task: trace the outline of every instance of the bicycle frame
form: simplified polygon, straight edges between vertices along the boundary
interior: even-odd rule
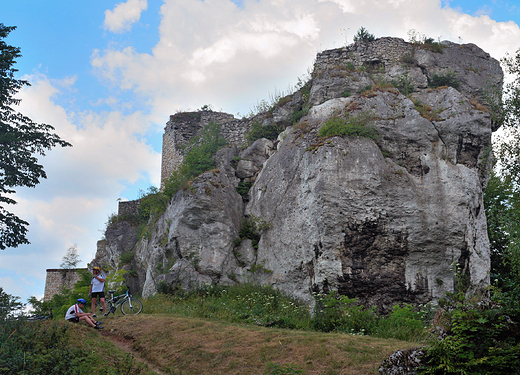
[[[113,294],[117,291],[111,290],[107,292],[110,294],[110,298],[106,298],[105,300],[107,307],[106,313],[108,314],[111,312],[115,314],[116,309],[120,306],[121,312],[125,315],[129,314],[134,315],[139,314],[142,310],[142,303],[131,295],[128,290],[122,294],[115,296]]]

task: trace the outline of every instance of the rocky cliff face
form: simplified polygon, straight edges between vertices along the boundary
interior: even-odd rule
[[[173,287],[191,288],[208,283],[230,284],[247,281],[273,285],[312,304],[312,293],[334,290],[386,311],[397,302],[422,303],[437,299],[457,287],[488,285],[490,259],[483,200],[483,192],[490,163],[491,134],[495,127],[485,105],[486,90],[501,84],[503,76],[499,63],[476,46],[445,43],[440,53],[393,38],[382,38],[370,43],[359,42],[345,48],[327,51],[318,55],[311,80],[300,90],[284,100],[274,110],[259,117],[264,125],[295,122],[274,140],[260,139],[244,150],[234,145],[221,150],[217,155],[218,169],[205,173],[195,180],[191,189],[175,195],[164,213],[143,238],[137,239],[135,228],[124,222],[110,226],[96,256],[99,262],[112,263],[123,253],[136,252],[132,265],[135,277],[128,279],[146,296],[154,294],[160,282]],[[352,135],[320,137],[317,132],[332,119],[343,123],[357,121],[377,131],[370,137]],[[249,239],[237,240],[243,220],[258,224],[258,243]],[[246,201],[235,189],[241,180],[252,182]],[[449,85],[433,88],[439,82]]]

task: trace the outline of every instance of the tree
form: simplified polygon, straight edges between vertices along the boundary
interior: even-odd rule
[[[501,127],[501,135],[495,145],[495,149],[498,159],[498,166],[502,175],[507,175],[518,189],[520,182],[520,129],[519,125],[520,117],[520,48],[514,57],[507,56],[501,60],[506,72],[514,76],[513,81],[505,85],[503,92],[500,111],[495,117],[499,118]]]
[[[0,287],[0,321],[12,316],[16,315],[16,313],[21,311],[25,305],[19,301],[20,297],[15,296],[8,294],[4,292],[2,287]]]
[[[55,128],[46,124],[37,124],[27,117],[12,108],[21,102],[14,97],[23,86],[30,86],[28,81],[16,79],[14,75],[18,70],[13,67],[17,58],[21,57],[20,48],[8,45],[4,40],[16,27],[8,27],[0,22],[0,249],[3,250],[7,248],[30,243],[26,237],[29,223],[6,210],[5,205],[13,205],[17,202],[9,196],[17,191],[13,189],[20,186],[33,187],[37,185],[41,179],[47,177],[42,165],[38,163],[37,155],[45,156],[45,151],[58,145],[65,147],[71,145],[52,132]]]
[[[77,244],[72,245],[68,248],[66,253],[62,259],[62,263],[60,264],[60,268],[65,269],[69,269],[76,268],[76,267],[81,261],[78,254],[77,249]]]
[[[361,41],[366,41],[370,42],[375,40],[375,36],[373,34],[369,33],[367,29],[363,27],[360,27],[360,28],[355,35],[353,39],[354,39],[354,42]]]
[[[520,312],[520,303],[517,296],[520,291],[520,125],[520,48],[514,57],[507,57],[501,60],[506,72],[513,75],[513,81],[505,85],[502,93],[496,90],[491,93],[491,109],[490,113],[496,127],[501,126],[500,135],[492,147],[497,159],[495,170],[489,180],[484,197],[491,251],[491,271],[495,286],[499,286],[504,293],[504,301],[509,301],[506,305],[511,305]]]

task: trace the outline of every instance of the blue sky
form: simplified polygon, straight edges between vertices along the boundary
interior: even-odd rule
[[[21,91],[18,96],[22,101],[19,110],[36,121],[53,125],[60,136],[73,144],[72,148],[51,150],[42,160],[49,177],[34,189],[20,188],[14,197],[19,204],[8,208],[29,222],[29,245],[0,251],[0,285],[8,293],[20,296],[24,302],[31,295],[39,297],[43,295],[46,268],[58,268],[68,247],[77,244],[83,267],[93,258],[109,216],[117,211],[117,199],[130,200],[138,197],[139,191],[159,184],[162,132],[170,115],[180,111],[195,110],[205,105],[239,116],[248,115],[258,102],[277,92],[287,92],[310,70],[317,52],[351,43],[354,34],[362,25],[378,37],[393,36],[407,39],[411,28],[424,35],[464,43],[475,43],[497,59],[520,48],[520,10],[515,1],[363,0],[236,0],[129,0],[123,1],[101,0],[80,1],[64,0],[0,0],[0,22],[17,28],[7,39],[7,43],[21,48],[23,57],[17,63],[18,77],[29,80],[32,86]]]

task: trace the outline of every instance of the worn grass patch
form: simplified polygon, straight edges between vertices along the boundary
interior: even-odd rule
[[[142,314],[138,316],[117,316],[106,321],[104,335],[111,340],[124,341],[144,359],[161,371],[170,374],[269,374],[276,370],[299,371],[291,373],[316,374],[376,374],[379,366],[393,351],[414,347],[418,344],[394,340],[387,340],[364,336],[358,336],[343,334],[310,332],[238,325],[187,317],[167,315],[148,315]]]

